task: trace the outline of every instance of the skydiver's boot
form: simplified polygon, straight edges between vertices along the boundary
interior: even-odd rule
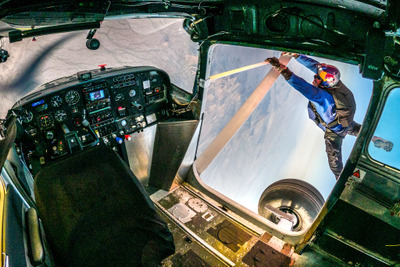
[[[328,159],[329,166],[331,170],[335,176],[336,180],[338,179],[340,175],[343,168],[342,157],[342,153],[341,149],[342,145],[343,137],[335,133],[328,130],[325,133],[324,140],[325,138],[326,151]]]
[[[361,128],[361,124],[355,123],[357,122],[352,121],[349,126],[348,131],[347,133],[349,134],[357,137]]]

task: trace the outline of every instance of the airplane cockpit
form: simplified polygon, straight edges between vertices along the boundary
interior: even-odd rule
[[[43,166],[48,163],[97,145],[105,145],[110,147],[123,158],[127,157],[121,146],[124,141],[132,139],[131,134],[142,131],[147,127],[169,119],[174,115],[171,106],[171,94],[173,90],[168,76],[164,71],[150,67],[124,67],[117,69],[107,69],[103,66],[96,70],[80,72],[73,76],[61,78],[41,86],[33,93],[17,102],[11,110],[21,120],[24,133],[19,139],[21,144],[17,146],[28,167],[30,166],[34,175]]]
[[[398,266],[400,262],[399,246],[400,220],[400,121],[397,116],[400,100],[400,5],[396,0],[238,1],[215,0],[139,1],[10,1],[0,1],[0,204],[0,257],[2,266],[376,266]],[[340,70],[340,82],[346,85],[354,97],[354,121],[360,124],[359,133],[342,137],[339,157],[344,163],[339,175],[333,174],[327,158],[326,130],[309,117],[310,100],[289,81],[282,71],[288,70],[311,88],[322,88],[313,83],[322,76],[298,60],[301,55],[313,62],[328,64]],[[340,109],[336,94],[324,89],[333,99],[336,119]],[[272,59],[281,65],[274,66]]]

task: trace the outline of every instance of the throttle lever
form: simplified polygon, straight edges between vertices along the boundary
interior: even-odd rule
[[[89,127],[90,124],[86,117],[86,109],[83,110],[82,125],[85,127]]]
[[[89,121],[87,119],[87,113],[86,109],[83,109],[82,120],[82,125],[87,128],[88,128],[95,140],[91,143],[83,146],[85,148],[91,146],[97,145],[99,142],[99,141],[98,137],[96,133],[92,128],[90,125]]]

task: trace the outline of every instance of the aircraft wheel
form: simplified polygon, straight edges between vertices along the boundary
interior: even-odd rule
[[[280,219],[266,206],[269,205],[286,213],[290,214],[294,218],[292,231],[301,231],[309,227],[319,212],[325,202],[323,197],[315,187],[304,181],[297,179],[284,179],[274,183],[265,189],[260,198],[258,206],[258,213],[262,216],[275,223],[278,223]]]
[[[97,50],[100,46],[100,41],[94,38],[90,38],[92,39],[87,39],[86,43],[86,47],[91,50]]]

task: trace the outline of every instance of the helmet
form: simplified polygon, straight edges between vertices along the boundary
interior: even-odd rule
[[[335,66],[329,65],[323,63],[318,66],[318,76],[322,79],[321,86],[322,87],[332,87],[336,85],[339,82],[340,78],[340,72]]]

